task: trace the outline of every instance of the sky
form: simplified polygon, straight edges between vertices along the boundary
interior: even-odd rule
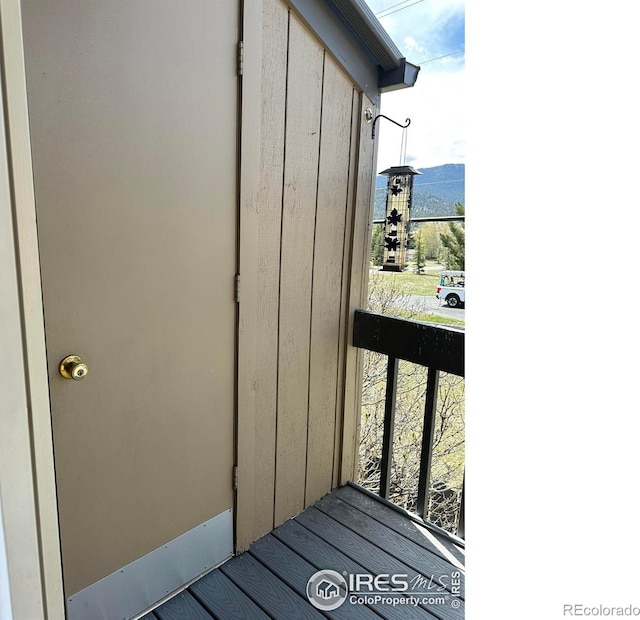
[[[366,0],[369,6],[408,61],[421,67],[416,86],[382,94],[381,113],[403,124],[407,118],[412,119],[406,137],[406,159],[402,163],[403,130],[382,118],[378,122],[375,129],[379,139],[378,168],[404,163],[418,168],[431,167],[451,163],[465,163],[464,89],[465,69],[465,3],[459,0]]]

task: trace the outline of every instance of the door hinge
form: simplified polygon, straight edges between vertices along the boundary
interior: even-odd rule
[[[243,41],[239,41],[237,48],[238,53],[237,54],[237,72],[238,76],[243,76],[244,49],[244,45]]]
[[[234,294],[235,298],[235,302],[238,303],[240,302],[240,275],[236,273],[235,277]]]
[[[237,465],[234,465],[233,468],[233,475],[232,473],[233,479],[233,490],[237,492],[238,486],[238,469]]]

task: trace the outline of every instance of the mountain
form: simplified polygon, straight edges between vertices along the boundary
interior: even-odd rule
[[[412,217],[428,217],[446,215],[456,215],[454,206],[457,201],[464,205],[465,195],[465,164],[446,164],[437,167],[417,169],[422,174],[414,177],[414,181],[411,213]],[[376,197],[374,207],[374,220],[384,219],[385,215],[386,191],[388,177],[379,174],[376,178]]]

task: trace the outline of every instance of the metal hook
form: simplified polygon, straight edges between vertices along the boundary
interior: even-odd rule
[[[373,121],[372,132],[372,139],[375,139],[375,128],[377,120],[382,117],[390,121],[399,127],[406,129],[410,125],[411,121],[409,118],[405,119],[405,125],[403,125],[386,116],[382,114],[378,114]]]

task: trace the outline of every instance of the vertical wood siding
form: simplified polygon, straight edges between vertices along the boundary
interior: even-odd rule
[[[348,301],[348,320],[345,326],[345,360],[344,375],[345,379],[342,445],[336,455],[340,460],[339,477],[338,484],[343,484],[353,477],[357,462],[361,399],[362,351],[351,346],[353,330],[353,316],[356,309],[366,307],[369,269],[370,242],[373,217],[373,195],[375,179],[373,164],[377,157],[377,145],[371,138],[371,126],[361,123],[358,129],[360,143],[354,178],[354,206],[350,229],[352,240],[350,252],[345,258],[350,266],[347,297]],[[373,103],[362,93],[360,99],[360,119],[364,114],[364,110],[369,107],[376,112]]]
[[[297,20],[292,18],[289,25],[289,57],[287,77],[287,97],[285,139],[285,155],[280,272],[279,336],[278,351],[278,409],[277,413],[275,521],[280,522],[304,508],[305,466],[309,388],[310,331],[315,219],[318,177],[319,142],[321,127],[322,95],[324,54],[322,49]]]
[[[239,398],[239,476],[237,536],[237,550],[246,549],[249,543],[321,498],[343,479],[352,477],[344,469],[354,465],[353,433],[357,425],[357,351],[348,345],[352,312],[363,304],[363,266],[352,263],[368,258],[361,254],[367,238],[374,155],[369,125],[362,123],[364,106],[373,107],[303,23],[282,0],[263,0],[260,142],[260,168],[255,211],[245,209],[258,236],[253,248],[246,247],[241,226],[241,266],[245,254],[255,266],[256,278],[241,273],[242,281],[257,282],[250,308],[240,303],[241,326],[253,318],[255,327],[240,336],[239,385],[252,385],[256,400]],[[254,335],[255,365],[243,366],[243,340]],[[254,411],[243,411],[242,402],[256,402]],[[243,492],[243,478],[251,476],[247,492]],[[243,380],[243,372],[253,372],[253,381]],[[242,131],[250,131],[244,119]],[[253,432],[251,439],[242,435]]]
[[[325,63],[322,115],[322,123],[316,208],[311,315],[309,406],[307,433],[307,459],[305,501],[308,506],[332,488],[335,441],[336,415],[338,408],[339,366],[341,299],[344,266],[349,264],[345,260],[344,225],[348,205],[353,89],[352,84],[328,57]]]
[[[255,497],[254,522],[257,532],[269,532],[273,526],[276,448],[276,416],[278,400],[278,335],[283,186],[285,137],[285,119],[289,17],[287,8],[278,0],[264,2],[263,61],[261,128],[261,163],[258,208],[258,226],[257,331],[256,408],[255,477]]]

